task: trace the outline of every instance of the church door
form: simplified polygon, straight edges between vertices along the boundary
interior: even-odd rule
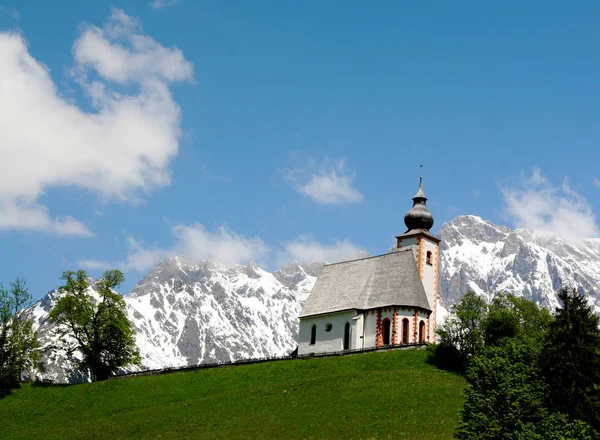
[[[419,341],[420,343],[424,343],[425,341],[425,325],[424,321],[421,321],[419,327]]]
[[[350,324],[346,322],[344,331],[343,348],[344,350],[348,350],[350,347]]]
[[[386,318],[383,322],[383,344],[386,345],[390,345],[390,329],[391,325],[390,324],[390,320]]]

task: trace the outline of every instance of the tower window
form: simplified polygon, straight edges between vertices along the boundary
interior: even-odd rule
[[[432,265],[432,253],[431,251],[427,251],[426,256],[426,262],[428,265]]]

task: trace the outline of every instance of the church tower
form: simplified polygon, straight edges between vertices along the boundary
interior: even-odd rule
[[[433,217],[426,206],[427,199],[422,187],[422,175],[417,192],[413,198],[413,207],[405,214],[404,221],[407,228],[406,232],[396,237],[398,250],[411,248],[415,258],[417,266],[432,312],[428,318],[428,326],[429,342],[435,342],[435,330],[437,305],[439,251],[440,240],[429,232],[434,223]]]

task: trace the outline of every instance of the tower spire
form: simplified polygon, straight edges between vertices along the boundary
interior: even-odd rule
[[[423,166],[421,163],[420,168],[420,175],[419,186],[417,192],[413,198],[413,206],[406,214],[404,218],[405,223],[408,229],[407,231],[418,229],[423,229],[428,231],[432,227],[434,222],[432,214],[429,211],[426,206],[427,197],[425,195],[422,185],[422,170]]]

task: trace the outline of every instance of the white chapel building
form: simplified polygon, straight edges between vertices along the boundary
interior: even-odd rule
[[[298,355],[305,355],[332,352],[434,342],[438,282],[439,240],[429,232],[435,221],[426,206],[427,199],[423,191],[421,177],[418,190],[413,199],[413,206],[403,217],[408,230],[397,238],[397,251],[382,255],[327,265],[323,268],[300,314],[300,323],[298,347]]]

